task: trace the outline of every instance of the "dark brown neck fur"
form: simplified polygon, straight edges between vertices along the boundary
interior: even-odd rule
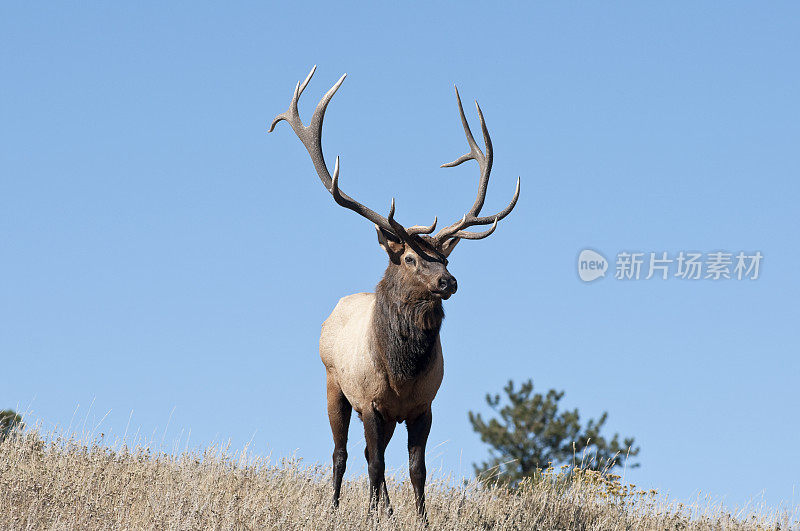
[[[376,287],[376,304],[373,319],[379,349],[386,359],[388,369],[395,378],[406,380],[414,379],[425,370],[433,359],[434,349],[444,315],[441,300],[425,289],[416,287],[404,277],[398,266],[390,264],[383,278]]]

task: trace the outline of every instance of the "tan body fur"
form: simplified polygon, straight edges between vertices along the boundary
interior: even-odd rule
[[[380,353],[373,334],[372,322],[375,304],[375,293],[360,293],[343,297],[323,324],[320,339],[320,356],[326,368],[329,383],[338,386],[354,409],[360,414],[370,408],[376,409],[385,419],[397,422],[415,418],[429,409],[443,379],[443,358],[440,341],[436,341],[434,358],[428,368],[415,379],[405,381],[394,377],[386,366],[384,353]]]

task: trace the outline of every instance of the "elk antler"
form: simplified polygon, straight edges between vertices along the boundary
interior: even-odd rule
[[[457,88],[456,94],[461,120],[470,149],[468,153],[441,167],[455,167],[468,160],[474,160],[478,163],[481,175],[478,187],[478,195],[473,205],[460,221],[442,229],[434,236],[424,240],[419,235],[430,235],[436,227],[437,219],[429,226],[413,226],[405,228],[394,219],[395,204],[393,199],[388,217],[382,216],[341,191],[338,184],[339,170],[339,158],[336,159],[333,175],[327,169],[321,145],[323,120],[327,106],[345,79],[346,73],[327,91],[318,104],[307,127],[303,125],[298,109],[298,101],[316,71],[316,64],[302,83],[298,82],[294,90],[289,109],[275,117],[269,129],[271,133],[280,121],[288,122],[309,153],[320,180],[338,204],[353,211],[372,222],[379,228],[412,247],[414,251],[432,260],[440,261],[442,256],[433,256],[421,247],[432,247],[435,254],[447,255],[460,239],[482,239],[493,233],[499,221],[506,217],[515,207],[520,191],[520,181],[518,177],[514,196],[506,208],[491,216],[479,216],[484,203],[492,165],[493,154],[491,140],[480,107],[476,104],[486,148],[485,156],[476,143],[468,125]],[[490,224],[490,229],[480,232],[471,232],[464,229],[474,226]]]
[[[436,260],[440,259],[431,257],[431,252],[423,252],[415,238],[418,234],[430,234],[435,228],[437,220],[430,226],[413,226],[406,229],[394,219],[394,198],[392,202],[388,218],[377,213],[341,191],[338,185],[339,167],[339,156],[336,159],[333,176],[330,175],[325,162],[321,144],[323,120],[327,106],[345,79],[345,73],[322,98],[315,109],[308,126],[304,126],[299,115],[298,106],[299,99],[315,72],[316,64],[302,83],[298,82],[294,90],[289,109],[274,118],[268,132],[272,132],[280,121],[288,122],[309,153],[320,180],[338,204],[355,212],[375,224],[376,226],[408,244],[419,254]]]
[[[511,201],[503,210],[494,215],[478,217],[484,204],[493,161],[493,150],[491,140],[480,106],[475,102],[485,143],[486,155],[481,151],[472,134],[463,110],[461,99],[456,86],[455,91],[461,120],[470,151],[452,162],[444,164],[440,167],[455,167],[469,160],[474,160],[478,163],[480,174],[477,197],[471,208],[458,222],[443,228],[432,238],[436,246],[448,254],[460,239],[481,239],[487,237],[495,231],[498,222],[504,218],[512,211],[516,204],[520,193],[520,179],[518,178],[514,195]],[[490,229],[480,232],[472,232],[463,230],[472,226],[492,224]]]

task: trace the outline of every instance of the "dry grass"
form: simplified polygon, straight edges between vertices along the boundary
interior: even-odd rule
[[[0,529],[412,529],[421,527],[414,514],[413,493],[405,478],[389,478],[389,490],[395,511],[392,517],[367,512],[367,483],[365,477],[346,482],[339,510],[330,509],[330,468],[317,466],[306,467],[292,461],[271,462],[241,452],[231,453],[216,448],[173,455],[155,453],[143,446],[107,445],[100,439],[87,442],[57,437],[42,438],[33,430],[0,443]],[[524,485],[516,492],[498,488],[486,489],[476,483],[454,488],[449,482],[430,480],[427,488],[430,529],[575,529],[598,530],[631,529],[785,529],[797,527],[797,514],[762,508],[761,513],[733,514],[718,504],[706,502],[687,507],[671,502],[653,491],[643,492],[619,483],[617,478],[588,473],[568,484],[557,471],[550,472],[548,481]]]

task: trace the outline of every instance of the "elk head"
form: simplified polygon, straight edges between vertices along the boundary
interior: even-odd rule
[[[390,257],[389,272],[404,285],[408,296],[429,299],[433,298],[448,299],[457,289],[457,281],[447,270],[448,256],[461,239],[476,240],[486,238],[496,230],[498,222],[506,217],[516,205],[520,191],[520,179],[517,180],[515,192],[511,201],[503,210],[488,216],[480,216],[488,186],[493,158],[492,143],[480,107],[475,101],[486,150],[485,154],[476,143],[465,116],[457,87],[456,94],[460,116],[470,151],[442,167],[455,167],[469,160],[475,160],[479,166],[480,174],[477,197],[472,206],[461,219],[431,235],[436,227],[437,219],[429,226],[411,226],[406,228],[394,219],[395,203],[393,198],[388,216],[384,217],[341,191],[339,187],[339,159],[337,155],[332,176],[327,169],[321,145],[322,125],[326,109],[330,101],[345,79],[346,74],[323,96],[312,115],[309,125],[304,127],[299,115],[298,101],[316,70],[315,65],[303,82],[297,82],[289,109],[275,118],[269,129],[271,133],[279,121],[287,121],[307,149],[320,179],[337,204],[353,211],[372,222],[376,228],[380,245]],[[476,232],[465,230],[470,227],[492,225],[486,230]]]
[[[429,227],[416,226],[405,229],[404,235],[405,239],[397,237],[394,232],[387,232],[377,226],[379,244],[387,253],[390,260],[384,279],[384,283],[394,288],[395,298],[408,302],[433,299],[447,299],[457,291],[457,280],[447,269],[447,258],[437,248],[427,235],[420,236],[424,230],[433,230],[435,223]],[[392,202],[389,218],[393,221],[394,202]]]

